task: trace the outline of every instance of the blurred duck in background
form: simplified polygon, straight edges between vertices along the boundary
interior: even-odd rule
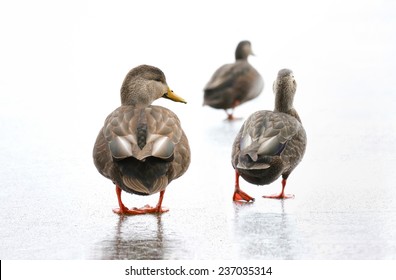
[[[234,120],[235,118],[233,114],[236,107],[259,96],[264,87],[264,83],[263,79],[256,69],[248,63],[248,56],[253,54],[251,44],[249,41],[241,41],[237,46],[235,53],[235,62],[230,64],[226,64],[217,69],[204,88],[204,104],[216,109],[225,109],[227,116],[227,120]],[[230,108],[231,112],[227,112]]]

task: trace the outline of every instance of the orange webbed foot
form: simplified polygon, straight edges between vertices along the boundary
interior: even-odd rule
[[[136,208],[130,209],[126,208],[115,208],[114,207],[113,212],[119,215],[134,215],[145,214],[144,211],[142,211]]]
[[[287,194],[281,193],[280,194],[268,195],[264,195],[263,198],[278,199],[291,199],[295,198],[295,195],[291,194]]]
[[[148,206],[150,205],[146,205],[143,207],[138,209],[139,211],[143,211],[145,213],[164,213],[169,211],[169,209],[164,207],[158,206],[154,207]]]
[[[267,195],[263,196],[263,198],[278,199],[293,199],[295,196],[292,194],[285,194],[284,191],[286,184],[286,179],[282,179],[282,189],[281,193],[272,195]]]
[[[160,194],[159,200],[156,206],[154,207],[147,205],[141,208],[135,208],[137,207],[129,208],[125,207],[121,199],[121,192],[122,192],[121,188],[117,185],[116,186],[116,192],[119,205],[119,208],[117,208],[113,209],[113,212],[119,215],[134,215],[149,214],[158,213],[158,214],[167,212],[170,210],[167,208],[163,208],[161,207],[164,194],[165,190],[161,191]]]
[[[255,199],[240,189],[239,182],[239,176],[240,176],[237,170],[235,170],[235,188],[233,196],[233,201],[236,202],[253,202]]]
[[[233,197],[233,201],[235,202],[239,201],[246,202],[254,202],[255,199],[247,194],[241,190],[239,189],[240,190],[235,190]]]
[[[169,209],[168,208],[156,207],[152,207],[148,205],[144,205],[146,206],[140,208],[134,207],[129,209],[125,207],[126,208],[117,208],[113,209],[113,212],[119,215],[136,215],[149,214],[153,214],[157,213],[159,214],[164,213],[169,211]]]

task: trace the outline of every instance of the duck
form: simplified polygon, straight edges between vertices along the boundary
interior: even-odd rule
[[[307,141],[307,135],[297,112],[293,105],[297,84],[293,72],[289,69],[280,69],[273,84],[273,90],[275,94],[275,107],[273,111],[266,110],[262,110],[255,112],[248,117],[241,127],[235,138],[232,148],[232,165],[235,171],[235,187],[233,197],[233,201],[238,202],[253,202],[254,198],[241,190],[239,182],[240,175],[246,181],[252,184],[259,185],[265,185],[270,184],[282,176],[282,188],[280,194],[268,195],[263,196],[264,198],[283,199],[294,198],[294,195],[285,193],[286,182],[289,176],[302,160],[306,149]]]
[[[99,173],[114,183],[116,187],[116,192],[119,208],[112,209],[114,213],[121,215],[133,215],[153,213],[163,213],[170,210],[162,207],[165,190],[170,183],[184,174],[189,166],[191,158],[189,143],[186,135],[181,126],[180,120],[175,113],[165,107],[152,105],[154,101],[160,98],[168,99],[176,102],[187,103],[184,99],[174,93],[167,84],[165,75],[159,68],[148,65],[139,65],[128,72],[120,89],[121,105],[108,115],[96,139],[93,150],[93,161]],[[159,193],[159,199],[156,206],[148,206],[127,208],[123,203],[121,197],[122,191],[133,194],[146,196]]]
[[[204,100],[203,105],[206,105],[216,109],[224,109],[227,115],[227,120],[235,120],[234,113],[234,108],[259,96],[264,87],[264,80],[260,74],[248,61],[249,55],[254,55],[250,41],[245,40],[238,43],[235,53],[235,62],[233,63],[226,64],[217,69],[204,87]]]

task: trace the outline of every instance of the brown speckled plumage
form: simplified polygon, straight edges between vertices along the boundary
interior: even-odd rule
[[[273,86],[275,94],[275,107],[274,111],[268,111],[264,110],[253,113],[244,123],[235,139],[232,150],[232,164],[236,172],[237,179],[234,200],[244,200],[248,201],[254,199],[239,190],[239,183],[238,179],[239,175],[247,181],[253,184],[260,185],[270,184],[282,175],[283,180],[282,184],[284,189],[288,177],[302,159],[305,151],[307,139],[306,134],[296,110],[293,108],[293,101],[296,90],[296,83],[292,71],[285,69],[281,69]],[[284,194],[282,188],[282,193],[277,196],[267,196],[271,198],[289,198]]]
[[[169,98],[175,101],[186,102],[180,98],[173,96],[166,83],[165,77],[161,70],[152,66],[142,65],[131,70],[127,75],[121,88],[121,95],[122,105],[113,111],[106,119],[103,127],[98,134],[93,151],[93,155],[95,166],[101,174],[115,183],[118,188],[130,193],[142,195],[149,195],[159,192],[163,192],[170,182],[184,174],[190,164],[190,150],[187,138],[181,127],[178,117],[170,110],[160,106],[150,105],[154,100],[163,97]],[[139,210],[134,213],[126,208],[118,214],[139,214]],[[162,212],[158,206],[157,212]],[[124,207],[120,202],[120,209]]]

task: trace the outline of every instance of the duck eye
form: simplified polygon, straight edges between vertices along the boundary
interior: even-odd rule
[[[156,78],[155,81],[162,82],[160,78]]]

